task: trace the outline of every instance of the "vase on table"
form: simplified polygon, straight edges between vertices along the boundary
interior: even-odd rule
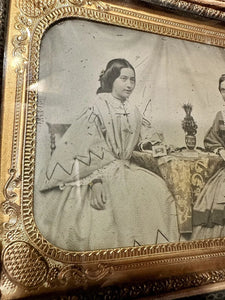
[[[190,150],[194,150],[194,149],[196,145],[196,136],[194,135],[185,135],[185,139],[186,147]]]
[[[186,147],[190,150],[194,150],[194,149],[196,145],[196,139],[197,129],[198,127],[191,114],[192,110],[192,105],[188,103],[183,105],[183,108],[186,114],[186,115],[183,121],[182,122],[182,127],[185,132],[185,139]]]

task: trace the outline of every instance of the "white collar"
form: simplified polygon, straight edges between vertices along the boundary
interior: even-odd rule
[[[122,101],[114,97],[113,96],[111,93],[101,93],[98,95],[100,99],[109,102],[110,106],[112,106],[114,108],[119,108],[123,109],[128,107],[129,105],[129,101],[128,99],[122,102]]]

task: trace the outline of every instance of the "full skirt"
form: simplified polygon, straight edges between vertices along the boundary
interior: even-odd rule
[[[106,195],[106,205],[104,210],[97,210],[90,205],[90,200],[93,196],[92,191],[88,185],[83,185],[79,186],[69,185],[62,190],[58,189],[54,189],[43,192],[39,192],[37,187],[35,188],[34,207],[34,215],[37,226],[45,238],[50,242],[56,246],[67,250],[80,251],[143,245],[179,241],[179,236],[175,203],[174,199],[163,180],[157,175],[149,171],[129,162],[117,161],[111,169],[109,166],[103,177],[103,185]]]
[[[202,239],[224,237],[225,235],[225,174],[225,169],[221,168],[215,173],[205,186],[193,207],[193,227],[192,238],[193,240]]]

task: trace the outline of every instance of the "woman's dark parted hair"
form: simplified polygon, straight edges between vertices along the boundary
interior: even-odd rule
[[[218,86],[219,90],[220,92],[221,90],[221,83],[225,81],[225,74],[222,74],[219,79],[219,88]]]
[[[97,94],[102,93],[108,93],[112,92],[112,87],[114,82],[120,75],[121,69],[125,68],[129,68],[133,70],[135,75],[135,71],[134,68],[127,60],[119,58],[109,61],[104,72],[103,70],[99,77],[100,85],[100,86],[97,91]]]

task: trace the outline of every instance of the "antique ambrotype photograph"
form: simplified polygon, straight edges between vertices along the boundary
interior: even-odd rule
[[[1,120],[0,199],[2,210],[0,217],[0,228],[2,252],[1,291],[3,299],[16,299],[44,294],[71,292],[82,294],[91,291],[93,299],[103,295],[113,298],[116,289],[119,300],[173,292],[217,284],[217,288],[225,279],[225,212],[225,164],[225,29],[221,24],[203,19],[197,19],[130,1],[123,5],[121,1],[51,0],[46,1],[26,0],[10,1],[4,69],[4,81]],[[182,0],[182,5],[196,12],[211,16],[219,16],[215,12],[194,0],[192,5]]]
[[[44,237],[54,245],[67,250],[80,251],[133,246],[224,237],[225,174],[224,170],[225,146],[224,104],[225,94],[225,53],[224,49],[133,30],[81,20],[67,20],[52,26],[45,34],[41,43],[39,76],[35,179],[34,188],[34,215],[36,224]]]

